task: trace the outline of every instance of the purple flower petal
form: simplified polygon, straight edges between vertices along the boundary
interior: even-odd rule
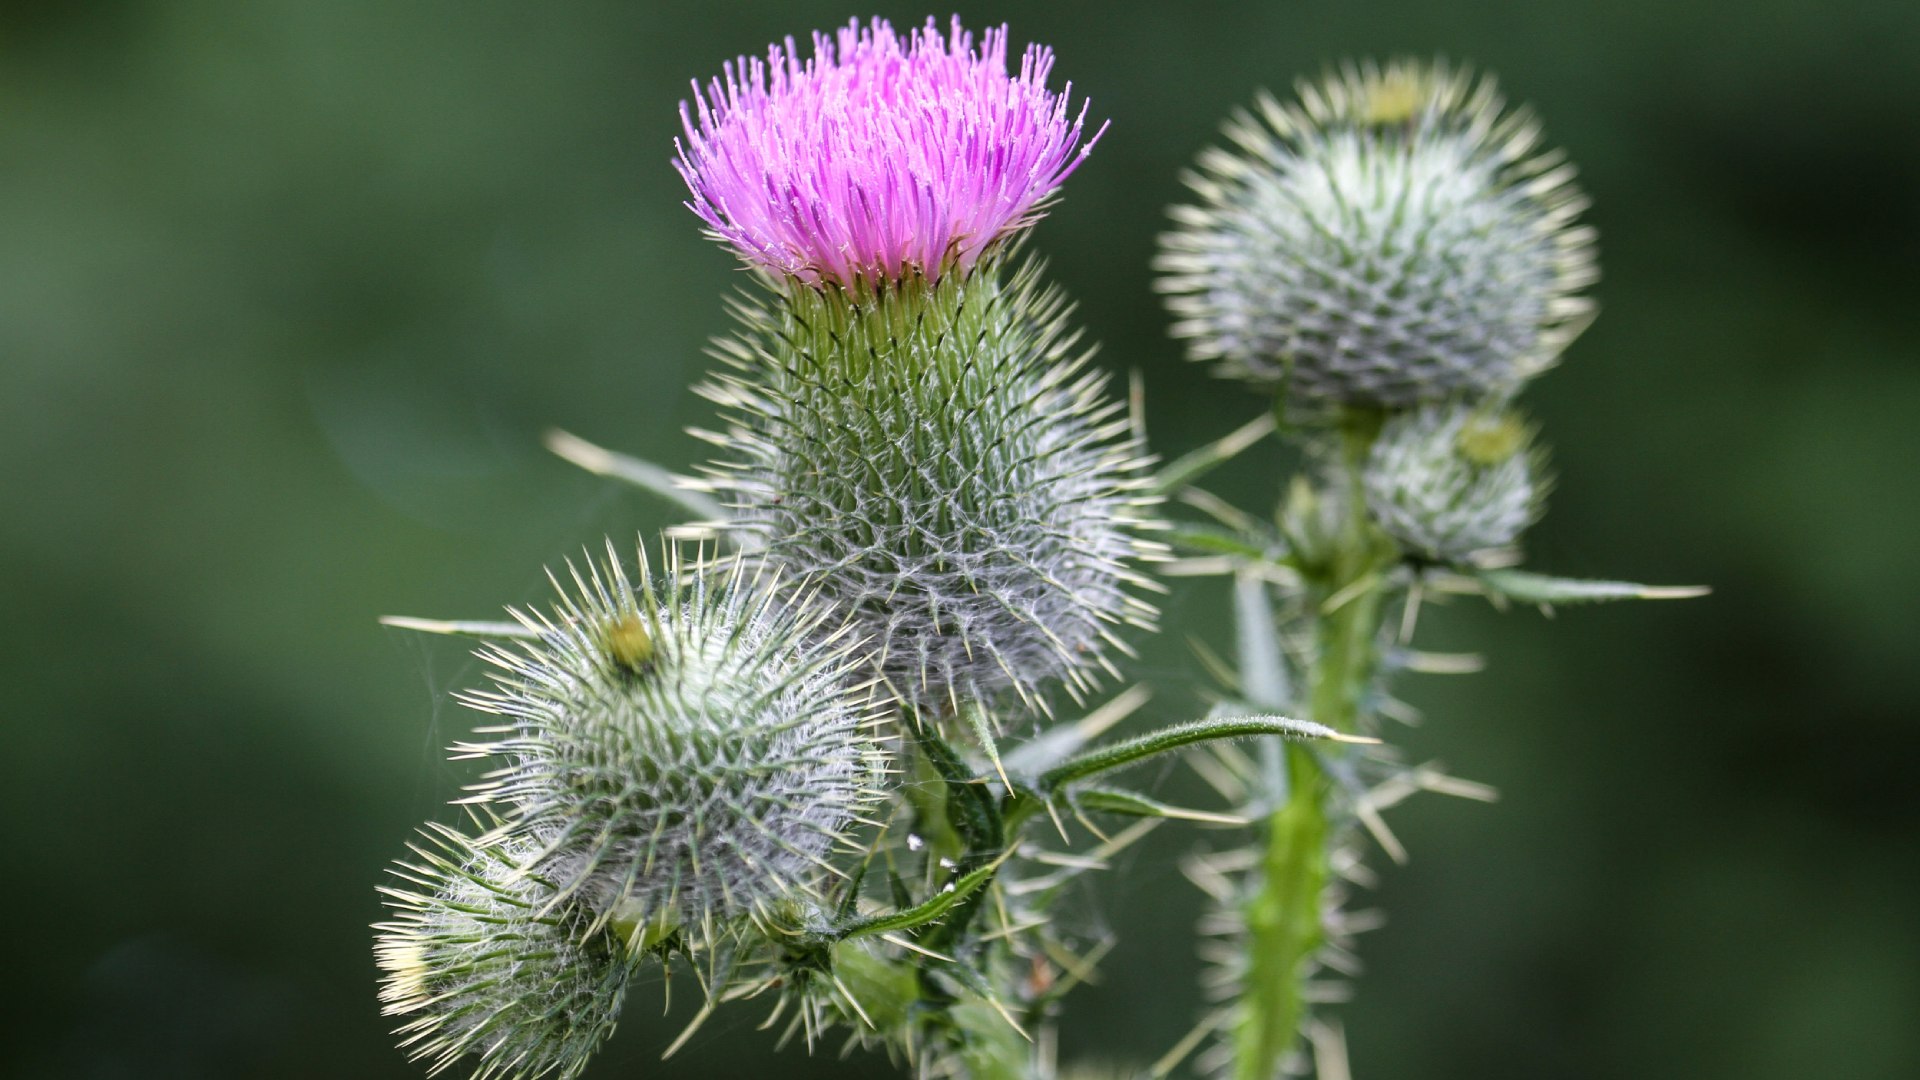
[[[750,262],[812,284],[876,284],[917,274],[932,280],[949,271],[967,272],[998,240],[1034,222],[1045,201],[1088,153],[1105,125],[1081,146],[1087,107],[1068,117],[1069,85],[1056,95],[1044,86],[1054,60],[1051,50],[1034,44],[1023,53],[1018,74],[1008,75],[1006,27],[985,31],[977,45],[956,17],[944,38],[933,21],[903,37],[881,18],[862,29],[856,20],[832,36],[814,34],[814,57],[802,64],[792,38],[770,48],[765,60],[739,58],[681,109],[686,141],[676,140],[676,167],[692,190],[691,209]]]

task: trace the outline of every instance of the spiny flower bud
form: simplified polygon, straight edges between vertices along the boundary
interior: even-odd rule
[[[810,581],[861,629],[893,694],[909,704],[946,711],[1011,690],[1024,697],[1057,678],[1077,695],[1122,644],[1114,631],[1122,623],[1149,624],[1154,612],[1131,591],[1148,583],[1128,565],[1151,549],[1137,535],[1144,522],[1144,460],[1118,404],[1107,400],[1065,320],[1066,305],[1056,292],[1039,289],[1031,266],[1003,282],[996,266],[931,284],[916,278],[875,290],[794,290],[737,306],[743,332],[719,348],[734,370],[703,390],[731,414],[728,434],[711,436],[730,456],[710,471],[710,486],[737,510],[735,525],[758,550],[756,557]]]
[[[1209,149],[1188,181],[1201,205],[1177,207],[1156,266],[1193,360],[1218,360],[1221,374],[1284,388],[1292,401],[1307,406],[1401,407],[1463,393],[1477,395],[1509,386],[1544,369],[1592,317],[1592,301],[1575,294],[1596,279],[1593,230],[1574,223],[1587,201],[1572,184],[1573,170],[1558,152],[1541,150],[1539,127],[1525,110],[1508,111],[1491,77],[1475,80],[1465,71],[1401,60],[1386,67],[1349,67],[1317,84],[1301,83],[1298,102],[1284,105],[1263,96],[1256,115],[1240,114],[1225,129],[1236,150]]]
[[[746,259],[782,277],[847,286],[919,275],[931,281],[954,269],[964,273],[1005,237],[1033,222],[1042,204],[1086,155],[1099,133],[1080,145],[1086,109],[1069,118],[1070,85],[1058,95],[1045,87],[1054,57],[1045,47],[1028,46],[1016,77],[1007,72],[1008,37],[1004,27],[985,32],[978,46],[956,17],[944,38],[933,22],[901,36],[882,18],[862,30],[856,20],[832,36],[814,34],[814,57],[803,64],[792,39],[770,48],[765,62],[740,58],[681,110],[686,137],[675,164],[693,193],[689,207]]]
[[[1435,561],[1461,562],[1477,551],[1510,545],[1539,516],[1545,483],[1538,475],[1541,456],[1531,447],[1532,432],[1516,415],[1486,406],[1454,403],[1428,406],[1388,419],[1372,448],[1362,478],[1367,506],[1380,527],[1410,552]]]
[[[480,731],[496,740],[459,745],[456,752],[501,759],[473,799],[507,808],[510,832],[545,837],[542,870],[607,921],[679,931],[696,947],[745,916],[757,915],[811,886],[874,793],[883,766],[870,732],[871,684],[852,684],[853,641],[846,627],[830,628],[820,607],[736,572],[717,582],[681,566],[672,548],[664,586],[653,585],[643,552],[635,587],[609,548],[606,564],[573,573],[574,592],[563,592],[552,617],[515,613],[539,638],[516,647],[490,646],[480,654],[498,668],[493,689],[464,695],[467,704],[508,721]]]
[[[445,826],[433,825],[425,833],[432,844],[413,848],[418,861],[400,863],[393,872],[409,886],[381,889],[397,918],[376,925],[375,958],[384,975],[380,995],[385,1015],[412,1018],[396,1031],[411,1059],[431,1059],[436,1073],[468,1053],[478,1054],[475,1078],[576,1077],[615,1026],[634,961],[624,944],[611,933],[593,929],[591,916],[576,903],[558,902],[554,885],[534,870],[543,844],[529,836],[481,843]]]

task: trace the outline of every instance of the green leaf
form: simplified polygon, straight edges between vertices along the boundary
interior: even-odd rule
[[[869,917],[838,925],[827,935],[834,940],[851,940],[856,938],[916,928],[938,920],[992,878],[1009,853],[960,877],[930,898],[915,906],[887,915]]]
[[[962,860],[975,861],[1000,850],[1004,835],[1004,826],[999,805],[985,782],[972,777],[952,749],[928,721],[911,724],[909,729],[924,758],[941,780],[946,795],[942,808],[944,820],[952,827],[964,848],[958,855]]]
[[[1074,791],[1070,797],[1075,806],[1082,811],[1134,817],[1174,819],[1234,825],[1250,824],[1250,819],[1233,815],[1204,812],[1173,806],[1138,793],[1122,789],[1102,787],[1086,787]]]
[[[1095,774],[1131,766],[1158,755],[1205,741],[1272,735],[1295,741],[1322,739],[1355,743],[1371,743],[1379,741],[1370,738],[1346,735],[1320,724],[1278,716],[1256,716],[1209,719],[1180,724],[1091,750],[1067,761],[1043,774],[1037,784],[1041,792],[1051,794],[1065,785]]]
[[[1491,595],[1500,598],[1547,607],[1552,605],[1636,599],[1682,599],[1706,595],[1711,589],[1703,586],[1651,586],[1632,582],[1562,578],[1513,569],[1480,570],[1475,576]]]

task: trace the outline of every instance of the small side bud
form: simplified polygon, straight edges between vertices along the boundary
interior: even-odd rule
[[[1540,514],[1545,485],[1540,475],[1541,455],[1532,448],[1532,429],[1510,411],[1457,403],[1424,407],[1388,420],[1374,445],[1362,477],[1367,507],[1381,528],[1409,552],[1433,561],[1459,563],[1482,551],[1509,546]]]
[[[1472,466],[1491,468],[1505,462],[1527,447],[1531,439],[1531,432],[1519,418],[1510,412],[1501,412],[1491,416],[1475,413],[1464,422],[1456,439],[1456,448],[1461,458]]]

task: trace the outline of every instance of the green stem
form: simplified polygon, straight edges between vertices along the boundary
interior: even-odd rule
[[[1266,847],[1259,869],[1258,888],[1244,907],[1248,936],[1248,971],[1233,1030],[1236,1080],[1273,1080],[1296,1043],[1305,1011],[1305,985],[1323,941],[1322,896],[1328,876],[1328,782],[1315,755],[1304,746],[1284,747],[1285,792],[1268,790],[1269,805],[1280,804],[1266,819]],[[1316,648],[1307,690],[1310,719],[1340,732],[1355,733],[1365,689],[1373,674],[1382,609],[1380,577],[1385,565],[1375,531],[1366,514],[1358,474],[1380,424],[1377,415],[1350,415],[1342,427],[1342,472],[1346,517],[1332,557],[1309,576],[1311,613]],[[1243,672],[1269,671],[1278,666],[1277,645],[1268,627],[1250,627],[1248,599],[1237,595]],[[1270,777],[1280,762],[1265,762]]]
[[[1285,803],[1267,819],[1267,848],[1260,868],[1261,886],[1246,906],[1249,969],[1239,1005],[1241,1015],[1234,1032],[1237,1080],[1273,1080],[1296,1039],[1304,1010],[1304,986],[1309,963],[1323,941],[1319,898],[1327,875],[1324,781],[1314,760],[1301,746],[1286,747],[1290,791]]]
[[[1314,593],[1317,652],[1310,705],[1311,719],[1339,731],[1353,734],[1359,715],[1361,699],[1375,667],[1383,597],[1379,579],[1386,561],[1365,508],[1361,470],[1380,423],[1378,415],[1351,415],[1342,428],[1342,480],[1345,484],[1346,518],[1338,549]]]

